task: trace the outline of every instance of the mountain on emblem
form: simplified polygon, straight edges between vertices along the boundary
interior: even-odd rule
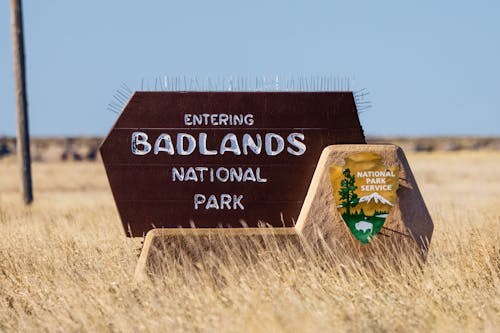
[[[386,199],[381,195],[377,192],[374,192],[374,193],[364,196],[359,199],[359,203],[364,203],[368,204],[373,200],[375,204],[380,204],[378,203],[385,204],[390,206],[394,206],[393,205],[390,201]]]

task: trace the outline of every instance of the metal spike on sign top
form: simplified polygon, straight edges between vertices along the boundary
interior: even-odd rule
[[[269,91],[309,92],[320,91],[351,91],[351,80],[344,76],[283,76],[275,75],[271,77],[261,76],[256,76],[253,78],[247,76],[209,77],[202,79],[196,77],[178,76],[171,76],[165,75],[160,77],[156,77],[152,83],[142,78],[140,84],[140,91],[148,91],[150,85],[154,86],[154,91],[197,91],[216,92],[229,91],[236,92]],[[108,105],[107,109],[114,113],[120,113],[123,109],[130,99],[134,92],[129,86],[123,83],[115,92],[110,103]],[[358,112],[361,113],[372,107],[372,103],[367,100],[368,92],[366,88],[353,91]],[[254,82],[251,88],[249,82]]]

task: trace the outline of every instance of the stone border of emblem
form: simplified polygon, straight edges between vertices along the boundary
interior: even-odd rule
[[[429,247],[433,231],[433,222],[418,187],[403,150],[395,145],[332,145],[324,149],[319,160],[296,225],[296,231],[311,243],[325,242],[330,245],[353,247],[364,251],[377,246],[397,243],[414,245],[425,254]]]

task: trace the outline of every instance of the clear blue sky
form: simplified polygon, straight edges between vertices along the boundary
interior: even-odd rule
[[[117,116],[106,109],[116,89],[123,83],[139,90],[142,78],[150,79],[166,74],[206,77],[238,75],[338,75],[350,77],[357,88],[368,88],[373,107],[360,116],[368,135],[500,135],[500,1],[271,1],[126,1],[64,1],[60,0],[40,1],[24,1],[24,12],[30,127],[33,135],[105,135]],[[0,1],[0,135],[15,135],[14,85],[13,78],[9,1]]]

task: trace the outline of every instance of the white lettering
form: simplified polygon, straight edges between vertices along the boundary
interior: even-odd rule
[[[189,167],[185,174],[185,181],[189,181],[191,180],[197,182],[198,180],[197,174],[196,173],[194,169],[195,168]]]
[[[386,184],[386,178],[366,178],[366,183],[369,184]]]
[[[253,114],[231,114],[219,113],[210,114],[205,113],[201,114],[184,114],[184,124],[187,126],[210,125],[215,126],[237,126],[242,125],[253,126],[255,122]]]
[[[273,133],[267,133],[265,137],[265,148],[267,155],[272,156],[274,156],[280,154],[284,149],[284,140],[280,135]],[[277,144],[276,149],[273,149],[273,139],[275,140]]]
[[[256,134],[257,144],[254,140],[250,134],[245,134],[243,135],[242,144],[243,154],[248,156],[248,148],[256,154],[260,154],[262,149],[262,139],[260,134]]]
[[[243,195],[238,195],[240,196],[234,195],[233,196],[233,209],[236,210],[238,206],[241,210],[243,210],[245,209],[241,202],[242,198],[243,200]]]
[[[375,177],[395,177],[395,175],[392,171],[388,170],[384,171],[359,171],[357,172],[357,176],[358,178]]]
[[[239,114],[240,115],[233,115],[233,125],[242,125],[243,123],[243,115]]]
[[[189,155],[195,150],[196,146],[196,142],[195,138],[191,135],[186,133],[178,133],[177,136],[177,151],[179,155]],[[187,140],[188,145],[188,149],[184,149],[184,141]]]
[[[161,151],[166,152],[170,155],[174,155],[175,153],[174,146],[171,139],[170,135],[163,133],[159,135],[155,143],[154,148],[154,154],[156,155]],[[165,142],[164,146],[161,146],[161,142]]]
[[[207,210],[212,209],[217,209],[218,211],[219,207],[218,202],[216,197],[212,193],[209,198],[206,205],[205,209]]]
[[[243,175],[242,168],[240,167],[238,168],[231,168],[229,169],[230,175],[230,181],[233,182],[241,182],[243,177]]]
[[[306,146],[302,141],[304,141],[305,137],[303,133],[292,133],[288,135],[287,140],[289,143],[297,149],[295,150],[290,147],[287,147],[287,152],[293,155],[298,156],[303,155],[306,150]],[[301,141],[299,141],[300,138]]]
[[[201,114],[197,115],[195,115],[197,114],[193,115],[193,120],[192,125],[194,126],[198,125],[202,125],[203,121],[202,115]]]
[[[217,169],[216,174],[217,179],[221,182],[226,182],[229,178],[229,171],[227,168],[221,167]],[[221,174],[224,173],[224,175]]]
[[[257,182],[267,182],[267,179],[266,178],[262,178],[260,175],[260,167],[257,167],[256,172],[256,178]]]
[[[226,114],[220,114],[219,117],[219,123],[220,125],[224,125],[227,126],[227,123],[229,119],[229,116]]]
[[[170,133],[162,133],[157,136],[154,145],[148,142],[148,136],[146,133],[137,131],[132,133],[131,140],[131,150],[134,155],[145,155],[152,151],[157,155],[161,153],[166,153],[169,155],[192,155],[197,149],[200,155],[211,156],[228,153],[236,155],[255,155],[266,154],[270,156],[275,156],[284,152],[285,148],[288,153],[295,156],[299,156],[304,154],[307,148],[304,142],[304,134],[300,133],[289,133],[285,140],[281,135],[275,133],[255,134],[243,133],[240,138],[234,133],[226,133],[220,141],[209,141],[216,139],[205,132],[198,133],[196,137],[191,134],[182,132],[177,134],[175,143]],[[393,173],[389,171],[361,171],[357,173],[357,177],[394,177]],[[198,120],[193,119],[193,123]]]
[[[244,196],[240,195],[232,194],[234,195],[226,194],[221,194],[217,197],[215,194],[211,194],[207,199],[206,195],[202,194],[194,194],[193,201],[194,199],[194,209],[197,210],[204,206],[204,210],[215,209],[217,210],[222,209],[235,210],[237,209],[244,210],[245,208],[242,202]]]
[[[361,185],[361,191],[392,191],[392,185]]]
[[[240,167],[234,168],[236,167],[227,168],[223,167],[213,168],[196,166],[198,167],[172,167],[172,181],[176,181],[213,182],[217,181],[220,182],[258,182],[263,183],[267,182],[267,179],[261,176],[261,167],[254,168],[250,167],[244,168]]]
[[[252,168],[247,168],[249,169],[246,169],[243,175],[243,181],[245,182],[250,181],[255,182],[256,180],[254,173]]]
[[[244,121],[246,125],[251,126],[254,124],[253,114],[246,114],[244,117]]]
[[[212,114],[211,113],[210,118],[211,125],[217,126],[218,124],[218,115],[216,114]]]
[[[199,205],[205,203],[206,199],[205,195],[201,194],[195,194],[194,197],[194,209],[197,210]]]
[[[231,210],[231,204],[230,206],[231,200],[231,195],[227,194],[222,194],[221,197],[220,202],[221,200],[221,206],[220,204],[221,209],[226,209],[224,208]]]
[[[142,132],[134,132],[132,133],[131,142],[131,150],[134,155],[144,155],[148,154],[151,150],[151,145],[148,141],[148,136],[146,133]],[[144,147],[141,149],[139,149],[138,145],[142,145]]]
[[[195,167],[195,170],[199,172],[200,174],[199,178],[201,182],[204,182],[204,173],[209,170],[208,169],[207,167]]]
[[[172,181],[174,182],[177,180],[182,181],[184,180],[184,176],[185,172],[184,171],[184,167],[180,167],[180,172],[179,169],[177,167],[173,167],[172,170]]]
[[[217,151],[215,150],[208,150],[207,145],[207,134],[205,133],[200,133],[199,136],[199,148],[200,154],[205,155],[217,155]]]
[[[222,156],[225,152],[229,151],[232,152],[236,155],[241,155],[241,151],[238,142],[236,135],[233,133],[227,133],[223,139],[222,139],[220,147],[220,153]],[[230,143],[229,147],[228,148],[227,144]]]

